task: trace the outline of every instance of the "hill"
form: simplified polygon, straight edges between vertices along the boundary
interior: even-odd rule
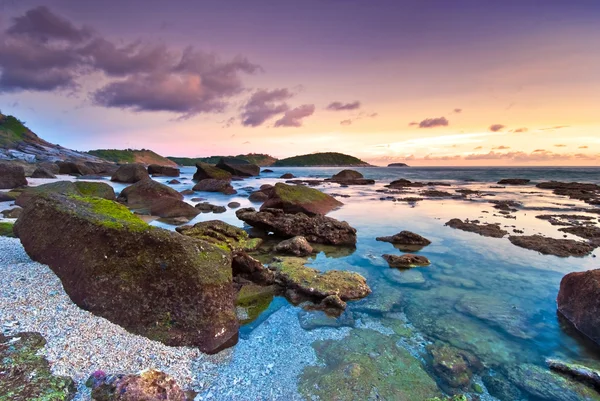
[[[296,156],[279,160],[272,165],[276,167],[294,167],[317,166],[338,166],[353,167],[370,166],[369,164],[355,157],[340,153],[330,152],[318,153]]]
[[[96,150],[92,150],[87,152],[89,154],[106,160],[121,164],[126,163],[156,164],[166,166],[176,166],[176,163],[156,153],[151,150],[143,149],[138,150],[134,149],[116,150],[118,149],[100,149]]]
[[[410,167],[407,164],[403,163],[390,163],[392,164],[388,164],[387,167]]]
[[[194,166],[198,162],[202,162],[212,164],[216,164],[223,157],[231,157],[240,159],[245,160],[253,164],[260,166],[270,166],[278,160],[270,155],[265,154],[261,154],[249,153],[251,154],[232,156],[215,156],[194,158],[178,157],[174,157],[170,156],[166,157],[179,165],[188,166]]]

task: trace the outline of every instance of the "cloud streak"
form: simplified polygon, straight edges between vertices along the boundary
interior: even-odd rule
[[[492,124],[489,128],[490,131],[494,132],[498,132],[505,128],[505,125],[501,124]]]
[[[328,110],[334,111],[355,110],[359,109],[361,107],[361,103],[358,101],[356,101],[348,103],[343,103],[339,101],[334,101],[329,104],[326,108]]]
[[[444,126],[448,126],[449,125],[449,121],[444,117],[441,117],[437,118],[428,118],[424,120],[423,120],[418,124],[419,128],[432,128]],[[412,123],[408,125],[412,125],[414,123]]]
[[[315,110],[315,104],[305,104],[290,110],[286,112],[283,117],[275,122],[275,127],[301,127],[303,119],[313,114]]]

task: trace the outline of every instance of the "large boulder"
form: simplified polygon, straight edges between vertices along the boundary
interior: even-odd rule
[[[236,216],[241,220],[252,226],[268,232],[273,232],[276,236],[284,238],[291,238],[297,236],[302,236],[312,243],[316,243],[336,245],[349,245],[354,246],[356,243],[356,229],[350,226],[347,222],[320,215],[308,216],[304,213],[288,214],[279,209],[268,209],[257,211],[253,208],[243,208],[236,211]]]
[[[27,181],[25,177],[25,171],[23,167],[18,165],[5,162],[0,162],[0,189],[10,189],[25,186],[27,186]]]
[[[288,213],[304,213],[310,216],[319,214],[324,215],[333,210],[343,205],[343,203],[328,195],[316,189],[300,185],[289,185],[281,183],[277,183],[272,190],[269,197],[262,206],[260,210],[269,209],[281,209]]]
[[[359,172],[354,170],[347,169],[341,171],[333,176],[329,181],[335,182],[344,185],[366,185],[373,184],[376,182],[371,179],[365,179],[363,175]]]
[[[232,176],[230,172],[214,166],[208,163],[198,162],[196,164],[197,170],[193,176],[193,180],[198,181],[204,180],[204,179],[231,180]]]
[[[193,191],[206,192],[220,192],[224,194],[229,195],[236,194],[237,192],[231,185],[229,180],[221,179],[203,179],[196,184],[193,188]]]
[[[136,374],[122,375],[124,374],[111,375],[107,375],[102,371],[97,371],[93,373],[87,381],[86,385],[91,388],[92,399],[102,401],[192,401],[193,397],[188,397],[173,378],[163,372],[153,369],[149,369]]]
[[[115,200],[115,194],[113,188],[109,185],[105,183],[80,181],[76,182],[66,181],[59,181],[41,185],[34,187],[28,187],[19,195],[15,202],[18,206],[25,207],[30,200],[36,196],[42,194],[56,193],[64,195],[95,197],[111,200]]]
[[[94,170],[88,166],[83,163],[62,161],[56,163],[59,168],[59,174],[76,175],[80,176],[83,175],[90,175],[94,174]]]
[[[136,209],[148,209],[156,201],[163,198],[171,198],[177,200],[183,200],[183,195],[177,191],[170,187],[148,178],[137,182],[132,185],[127,187],[120,193],[118,198],[119,202],[125,203],[129,208]]]
[[[151,203],[149,211],[150,215],[165,218],[175,218],[180,217],[188,219],[192,219],[202,212],[193,206],[183,201],[169,197],[163,197]]]
[[[148,173],[152,175],[166,176],[171,177],[177,177],[180,175],[180,171],[178,168],[170,166],[165,166],[154,164],[152,164],[148,166]]]
[[[92,162],[87,161],[83,164],[93,171],[93,175],[104,176],[112,176],[120,167],[116,164],[112,163]]]
[[[57,176],[50,171],[42,167],[39,167],[32,173],[31,178],[32,178],[53,179]]]
[[[55,175],[60,173],[59,172],[60,170],[59,165],[53,162],[41,162],[37,164],[37,168],[42,168],[50,172]]]
[[[149,226],[120,204],[102,199],[49,194],[35,197],[25,208],[14,229],[29,256],[34,260],[49,266],[59,277],[66,292],[77,305],[130,331],[172,346],[197,346],[204,352],[214,352],[233,343],[237,338],[238,322],[235,314],[230,255],[214,245],[170,231]]]
[[[233,175],[243,177],[258,176],[260,173],[260,167],[256,165],[252,164],[247,161],[241,159],[233,158],[221,158],[217,164],[216,167],[229,172]]]
[[[558,311],[565,317],[581,332],[600,345],[600,269],[570,273],[562,278],[557,299]]]
[[[103,182],[81,181],[77,181],[73,183],[77,189],[83,196],[92,197],[97,197],[109,200],[116,200],[116,196],[113,188],[108,184]]]
[[[258,238],[250,238],[246,231],[238,227],[231,225],[219,220],[211,220],[197,223],[193,226],[185,226],[177,227],[176,231],[184,235],[203,240],[213,244],[222,249],[235,252],[238,251],[251,251],[256,249],[262,243],[262,239]]]
[[[144,165],[136,163],[126,164],[120,166],[116,172],[112,175],[111,180],[112,181],[124,183],[133,183],[150,178],[148,172],[144,166]]]

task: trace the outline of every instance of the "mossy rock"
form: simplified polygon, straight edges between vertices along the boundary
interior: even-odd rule
[[[45,346],[45,340],[39,333],[29,332],[24,332],[11,336],[0,335],[0,401],[67,401],[72,399],[77,391],[72,378],[61,376],[52,375],[48,361],[37,352]]]
[[[226,180],[230,181],[232,178],[232,174],[227,171],[207,163],[199,162],[196,164],[197,170],[193,177],[193,181],[199,181],[205,179],[213,179]]]
[[[247,324],[255,320],[263,311],[267,309],[273,300],[276,289],[276,286],[261,286],[251,283],[242,286],[237,296],[236,305],[239,308],[243,308],[247,315],[247,318],[241,320],[240,324]]]
[[[110,200],[116,200],[116,196],[113,188],[109,184],[102,182],[80,181],[76,181],[74,184],[75,186],[83,196],[90,197],[96,197],[105,199]]]
[[[7,222],[0,222],[0,236],[9,237],[14,237],[13,228],[13,223]]]
[[[316,189],[301,185],[289,185],[281,183],[277,183],[272,190],[270,196],[261,207],[261,211],[268,208],[282,209],[287,213],[304,213],[310,216],[318,214],[324,215],[331,211],[340,207],[343,203],[328,195]]]
[[[58,181],[53,183],[44,184],[34,187],[29,187],[23,190],[17,198],[15,203],[19,206],[23,207],[34,197],[41,194],[57,193],[64,195],[82,195],[72,181]]]
[[[239,251],[252,251],[258,248],[261,244],[263,240],[259,238],[250,238],[246,231],[238,227],[231,225],[219,220],[211,220],[197,223],[193,226],[187,226],[177,227],[176,230],[183,235],[203,240],[213,244],[224,250],[236,252]]]
[[[139,181],[134,184],[123,189],[119,195],[118,201],[124,203],[130,208],[138,210],[144,209],[146,212],[151,207],[152,203],[163,198],[172,198],[178,200],[183,200],[183,195],[177,191],[170,187],[148,178]]]
[[[367,329],[354,329],[349,336],[341,340],[318,341],[313,344],[319,360],[325,366],[310,366],[305,368],[300,377],[299,392],[308,399],[314,396],[323,401],[361,401],[375,399],[402,401],[426,400],[442,395],[435,382],[427,373],[419,361],[406,350],[397,346],[395,337],[388,337],[376,331]]]

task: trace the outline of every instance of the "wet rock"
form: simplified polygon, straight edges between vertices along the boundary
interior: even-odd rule
[[[262,244],[262,239],[258,238],[250,238],[246,231],[238,227],[231,225],[219,220],[211,220],[197,223],[192,226],[187,226],[177,227],[176,231],[186,236],[202,240],[218,246],[219,248],[233,252],[238,251],[252,251],[258,248]]]
[[[149,213],[153,216],[158,216],[164,218],[170,218],[183,217],[188,220],[193,218],[201,212],[193,206],[181,200],[168,197],[164,197],[151,203]]]
[[[10,189],[25,186],[28,184],[25,175],[25,171],[23,167],[18,165],[7,162],[0,162],[0,189]]]
[[[313,251],[313,249],[309,243],[303,236],[297,236],[281,242],[275,246],[274,251],[278,253],[291,255],[298,256],[306,256],[310,255]]]
[[[51,194],[36,197],[29,202],[15,225],[15,231],[31,259],[49,266],[61,280],[64,289],[75,304],[132,332],[174,346],[196,346],[204,352],[213,352],[236,341],[238,324],[235,312],[232,284],[231,259],[228,253],[207,242],[148,225],[119,203],[97,198],[85,198]]]
[[[257,191],[252,193],[251,193],[248,199],[252,202],[261,203],[265,202],[269,197],[265,192],[261,191]]]
[[[297,179],[294,179],[285,181],[288,184],[300,185],[317,186],[322,184],[326,181],[322,180],[314,179],[303,179],[305,180]]]
[[[197,170],[193,177],[193,181],[200,181],[206,179],[211,179],[231,181],[232,175],[230,172],[206,163],[200,162],[196,163]]]
[[[275,273],[264,266],[261,262],[247,254],[245,251],[237,251],[233,253],[232,267],[233,274],[236,279],[242,278],[260,285],[272,285],[275,281]]]
[[[504,211],[513,212],[517,211],[516,207],[518,207],[522,206],[520,202],[515,201],[511,200],[498,200],[500,201],[492,200],[494,201],[490,201],[490,203],[494,204],[494,208],[498,210]]]
[[[600,227],[596,226],[588,225],[590,226],[578,226],[563,228],[559,229],[559,231],[564,232],[588,239],[600,239]]]
[[[402,304],[403,298],[403,292],[396,286],[391,285],[386,282],[375,282],[372,293],[363,299],[353,303],[352,310],[370,313],[380,314],[387,313],[391,311]]]
[[[546,360],[546,364],[551,370],[565,374],[583,383],[586,383],[596,388],[600,388],[600,372],[596,370],[574,363],[569,363],[555,359],[548,358]]]
[[[274,285],[266,286],[262,286],[251,283],[248,283],[243,285],[237,295],[236,304],[236,308],[242,308],[246,314],[245,318],[240,321],[241,324],[247,324],[255,320],[262,312],[268,308],[272,301],[276,292],[276,288]]]
[[[522,399],[522,395],[519,389],[509,382],[506,377],[499,373],[495,372],[493,376],[491,375],[486,375],[482,376],[482,380],[488,391],[490,395],[497,398],[501,401],[511,401],[518,400]]]
[[[38,333],[32,332],[22,332],[12,336],[5,336],[0,333],[0,399],[4,400],[25,401],[33,400],[66,401],[73,399],[76,393],[76,388],[72,379],[64,376],[56,376],[52,374],[50,364],[40,353],[47,341]]]
[[[51,172],[43,167],[39,167],[32,173],[31,178],[54,179],[56,178],[56,175]]]
[[[477,190],[465,189],[458,189],[454,191],[464,196],[471,195],[480,195],[481,193],[481,192]]]
[[[500,228],[500,226],[496,224],[481,224],[473,222],[469,222],[468,220],[463,221],[459,219],[455,218],[447,222],[445,225],[450,227],[464,231],[476,233],[483,236],[488,237],[501,238],[508,234],[508,232]]]
[[[1,192],[0,190],[0,202],[4,202],[13,201],[17,198],[11,194],[10,194],[6,192]],[[20,196],[20,193],[19,194]]]
[[[581,221],[588,222],[595,219],[590,216],[570,214],[545,214],[543,215],[534,216],[538,219],[545,220],[551,224],[555,226],[565,226],[580,225]]]
[[[291,179],[296,178],[293,174],[289,173],[285,173],[279,177],[282,179]]]
[[[315,189],[297,185],[288,185],[281,183],[277,183],[274,187],[269,197],[261,207],[261,211],[265,209],[281,209],[287,213],[303,213],[311,216],[319,214],[324,215],[333,210],[343,205],[343,203],[328,195]]]
[[[226,212],[226,208],[223,206],[211,204],[207,202],[203,202],[196,204],[194,207],[203,213],[222,213]]]
[[[327,327],[331,328],[350,327],[355,327],[355,320],[351,313],[345,311],[337,317],[328,314],[322,311],[316,310],[307,311],[303,310],[298,313],[299,325],[305,330],[312,330]]]
[[[453,388],[458,388],[467,389],[470,385],[474,373],[483,370],[483,366],[479,360],[471,353],[448,345],[440,342],[426,346],[432,360],[432,365],[434,370],[442,379],[446,384]]]
[[[185,189],[187,190],[183,190],[179,192],[182,195],[193,195],[196,193],[191,189]]]
[[[264,173],[273,173],[274,171],[270,169],[265,169],[261,171]]]
[[[221,169],[227,171],[236,176],[243,177],[258,176],[260,173],[260,167],[256,165],[252,164],[245,160],[233,158],[221,158],[217,164],[216,167]]]
[[[379,241],[393,243],[391,244],[402,246],[400,249],[402,250],[402,247],[408,248],[410,250],[418,250],[432,243],[431,241],[415,233],[406,230],[391,236],[377,237],[376,240]]]
[[[156,164],[152,164],[148,166],[148,173],[152,175],[156,175],[170,177],[179,177],[180,173],[180,171],[178,168],[170,166],[165,166]]]
[[[180,181],[176,179],[172,179],[172,180],[167,181],[167,183],[172,185],[181,184],[181,182]]]
[[[76,175],[78,176],[89,175],[95,174],[95,171],[91,168],[83,163],[73,162],[60,161],[55,163],[59,166],[59,174]]]
[[[15,219],[19,217],[22,211],[22,208],[18,207],[16,208],[15,208],[4,210],[1,212],[0,212],[4,218],[11,218]]]
[[[423,196],[431,198],[435,198],[452,197],[453,195],[448,192],[436,190],[426,190],[419,193]]]
[[[409,187],[423,187],[427,184],[425,184],[421,182],[413,182],[409,180],[404,179],[400,179],[398,180],[393,181],[385,187],[392,189],[401,189]]]
[[[595,269],[582,272],[573,272],[566,275],[562,278],[557,299],[558,311],[578,329],[582,333],[600,345],[600,269]]]
[[[570,257],[568,256],[582,257],[591,253],[596,247],[587,243],[568,239],[556,239],[539,235],[523,236],[515,236],[511,235],[508,239],[513,244],[520,247],[536,251],[546,255],[552,255],[562,257]]]
[[[344,185],[367,185],[374,184],[376,180],[369,179],[365,179],[363,175],[359,172],[352,170],[347,169],[342,171],[332,176],[333,177],[327,181],[329,181]]]
[[[544,189],[567,189],[578,190],[595,191],[600,190],[600,186],[595,184],[587,183],[571,182],[569,183],[553,181],[543,182],[536,185],[536,187]]]
[[[86,383],[87,387],[91,387],[91,394],[93,400],[101,401],[192,401],[179,386],[174,378],[158,370],[151,369],[143,371],[138,374],[133,374],[125,375],[121,374],[115,375],[107,375],[101,371],[97,371],[92,374]]]
[[[34,187],[28,187],[19,195],[15,202],[18,206],[25,207],[30,200],[39,195],[44,194],[56,193],[65,195],[84,196],[92,196],[111,200],[115,200],[115,193],[111,186],[105,183],[79,182],[62,181],[52,182],[53,183],[44,184]]]
[[[425,257],[421,255],[408,254],[400,255],[395,255],[385,254],[381,256],[388,262],[388,263],[391,268],[409,268],[421,266],[426,266],[430,265],[430,261]]]
[[[118,201],[126,204],[129,208],[136,209],[149,209],[154,202],[164,198],[169,198],[181,201],[183,199],[183,195],[170,187],[148,178],[137,182],[134,184],[123,189],[119,195]]]
[[[527,179],[511,178],[507,179],[503,179],[497,182],[497,184],[502,185],[524,185],[528,184],[532,180]]]
[[[240,207],[242,205],[238,202],[231,202],[226,205],[231,209],[236,209]]]
[[[426,283],[425,277],[423,275],[419,270],[412,269],[408,270],[391,269],[387,269],[384,273],[387,278],[391,281],[398,284],[405,285],[411,285],[420,286]]]
[[[193,191],[216,192],[220,192],[227,195],[232,195],[238,193],[231,185],[229,180],[213,179],[203,179],[196,184],[192,189]]]
[[[574,182],[568,183],[551,181],[549,182],[543,182],[536,185],[537,188],[549,189],[553,190],[553,193],[557,195],[567,196],[572,199],[576,199],[581,200],[589,204],[600,204],[600,185],[588,183],[582,183]]]
[[[302,236],[312,243],[318,243],[336,245],[356,245],[356,230],[347,223],[329,217],[318,215],[310,217],[302,213],[291,214],[287,214],[278,209],[266,209],[258,212],[253,208],[244,208],[236,211],[236,215],[239,219],[256,228],[269,232],[273,232],[277,237],[290,238],[297,236]]]
[[[150,179],[149,175],[144,165],[136,163],[127,164],[121,165],[111,178],[111,181],[125,183],[137,183],[138,181]]]
[[[14,237],[13,226],[14,226],[12,222],[0,222],[0,237]]]

